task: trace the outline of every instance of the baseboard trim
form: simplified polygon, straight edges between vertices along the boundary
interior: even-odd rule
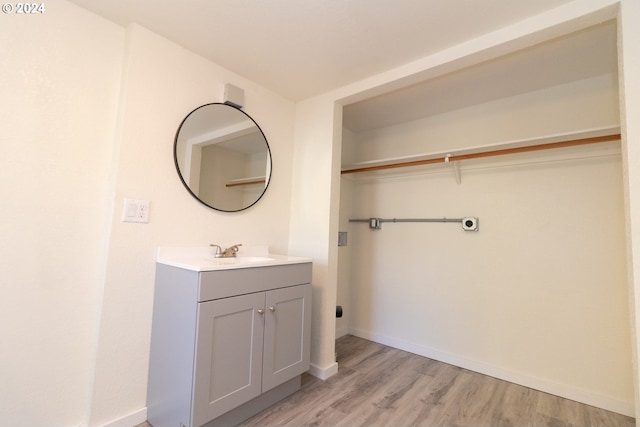
[[[338,363],[334,362],[333,364],[325,368],[321,368],[315,365],[311,364],[310,366],[309,373],[314,376],[320,379],[325,380],[336,374],[338,371]]]
[[[133,427],[146,421],[147,415],[147,409],[148,408],[144,407],[125,416],[115,420],[109,422],[98,427]]]
[[[579,402],[631,417],[635,417],[635,410],[633,402],[626,402],[567,385],[540,378],[524,373],[511,370],[440,351],[432,348],[407,342],[379,334],[349,327],[349,333],[355,336],[446,363],[506,381]]]
[[[147,408],[145,407],[120,418],[98,426],[99,427],[133,427],[146,421],[147,417]],[[333,364],[325,368],[321,368],[312,364],[310,366],[309,373],[314,376],[323,380],[327,379],[334,375],[338,372],[338,363],[334,362]]]

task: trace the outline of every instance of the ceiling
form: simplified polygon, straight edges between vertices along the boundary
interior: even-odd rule
[[[69,0],[74,3],[123,26],[137,23],[220,65],[293,101],[299,101],[400,66],[572,1],[562,0],[276,0]],[[390,125],[487,101],[616,71],[616,26],[610,22],[515,53],[387,94],[346,106],[344,110],[344,126],[356,132],[377,127]]]
[[[294,101],[301,100],[394,68],[572,1],[564,0],[337,0],[70,0],[76,4],[123,26],[135,22],[224,67]]]

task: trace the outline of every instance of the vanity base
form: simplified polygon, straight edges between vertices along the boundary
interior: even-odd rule
[[[311,305],[311,262],[306,262],[228,270],[196,271],[161,263],[157,263],[147,394],[147,418],[153,427],[229,427],[240,423],[300,389],[302,373],[309,369]]]
[[[201,427],[225,427],[234,426],[250,418],[263,410],[296,392],[301,388],[301,375],[294,378],[238,407],[205,424]]]

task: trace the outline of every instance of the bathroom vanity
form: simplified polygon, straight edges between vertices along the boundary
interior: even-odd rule
[[[298,390],[300,386],[300,375],[309,369],[311,304],[311,259],[266,254],[262,256],[240,256],[236,258],[215,258],[207,251],[189,250],[181,252],[178,248],[160,248],[157,261],[147,401],[147,420],[155,427],[209,427],[234,425]]]

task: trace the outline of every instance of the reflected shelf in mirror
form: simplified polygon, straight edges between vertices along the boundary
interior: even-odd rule
[[[235,179],[231,180],[226,183],[226,187],[238,187],[242,186],[266,184],[266,176],[257,176],[259,177],[254,177]]]

